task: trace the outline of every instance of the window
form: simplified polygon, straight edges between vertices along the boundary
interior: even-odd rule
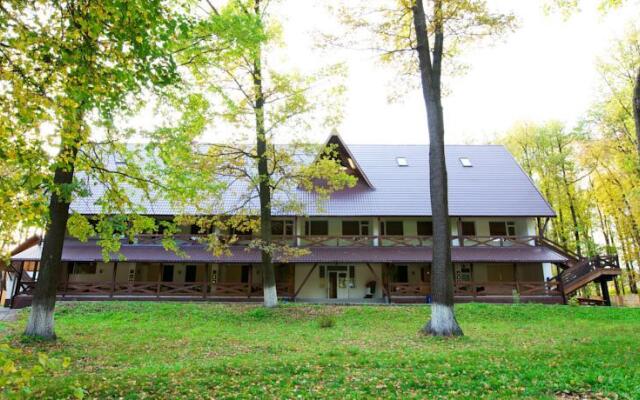
[[[250,236],[253,234],[253,230],[248,227],[244,227],[240,226],[242,227],[233,227],[229,229],[229,231],[231,235],[242,236]]]
[[[249,276],[251,272],[251,265],[242,265],[241,274],[241,282],[244,283],[248,283],[249,281]]]
[[[473,165],[468,157],[460,157],[459,160],[463,167],[472,167]]]
[[[172,282],[174,279],[174,266],[172,265],[163,265],[162,274],[162,282]]]
[[[342,221],[342,236],[369,236],[369,221]]]
[[[272,235],[281,236],[293,236],[293,220],[273,220],[272,223]]]
[[[489,222],[489,232],[491,236],[505,236],[507,235],[506,224],[503,222]]]
[[[381,221],[381,235],[392,236],[404,236],[403,225],[403,221]]]
[[[418,221],[417,224],[417,232],[418,236],[433,236],[433,226],[432,221]]]
[[[203,234],[210,234],[214,232],[215,228],[212,226],[206,226],[206,225],[202,227],[201,226],[196,224],[192,224],[190,227],[190,234],[194,235]]]
[[[396,158],[397,162],[397,165],[401,167],[405,167],[408,166],[408,161],[406,157],[398,157]]]
[[[501,222],[489,222],[489,230],[491,236],[516,236],[515,222],[512,221],[506,222],[499,221]]]
[[[320,279],[324,279],[325,277],[325,266],[323,265],[319,267],[319,277]]]
[[[96,263],[90,262],[74,262],[71,267],[71,273],[74,274],[96,274]]]
[[[475,222],[471,221],[462,221],[461,226],[462,224],[462,235],[465,236],[476,236],[476,233]]]
[[[393,281],[399,283],[408,283],[408,266],[404,265],[395,265],[394,267],[393,265],[392,275]]]
[[[306,235],[311,236],[328,236],[328,221],[324,220],[325,221],[319,220],[305,221],[305,231]]]
[[[196,265],[188,265],[186,266],[185,275],[185,282],[196,282],[196,275],[197,269]]]

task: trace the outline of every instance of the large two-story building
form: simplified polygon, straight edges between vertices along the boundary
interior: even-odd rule
[[[356,186],[335,193],[319,207],[317,195],[298,189],[295,194],[307,207],[301,215],[277,214],[272,227],[274,237],[293,246],[307,249],[306,254],[293,258],[275,257],[278,293],[281,298],[291,301],[342,302],[429,302],[433,228],[430,205],[428,145],[347,145],[335,134],[328,142],[337,146],[343,167],[358,179]],[[566,296],[591,281],[600,281],[605,289],[607,280],[619,273],[616,257],[581,258],[544,237],[545,223],[556,215],[530,179],[504,147],[495,145],[451,145],[446,147],[456,301],[528,301],[559,303],[565,301]],[[179,256],[162,248],[159,235],[141,235],[132,244],[124,240],[121,251],[126,260],[105,262],[95,241],[82,242],[69,238],[65,240],[62,258],[64,263],[59,290],[60,299],[82,300],[139,299],[158,300],[260,301],[262,294],[260,254],[247,246],[252,237],[240,237],[225,254],[215,256],[201,241],[198,229],[186,225],[176,238],[185,255]],[[12,306],[28,305],[37,280],[41,245],[35,242],[12,257],[11,278],[8,287]],[[147,213],[161,219],[171,219],[173,212],[170,206],[161,202],[147,205]],[[74,211],[88,215],[99,214],[98,206],[85,198],[71,205]]]

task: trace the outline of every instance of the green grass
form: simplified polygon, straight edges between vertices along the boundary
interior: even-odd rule
[[[23,342],[18,334],[24,325],[26,313],[9,330],[1,328],[6,340],[24,349],[24,364],[34,359],[37,352],[44,352],[53,357],[71,357],[72,363],[68,369],[37,380],[33,387],[33,398],[60,398],[71,396],[73,387],[81,386],[90,398],[340,398],[344,399],[375,398],[555,398],[560,393],[584,394],[588,398],[640,398],[640,309],[571,307],[566,306],[469,304],[456,306],[457,316],[467,336],[457,339],[441,339],[420,336],[417,331],[428,318],[429,308],[425,306],[285,306],[272,310],[246,305],[105,302],[60,304],[55,318],[59,341],[54,344]],[[328,317],[335,322],[327,328],[321,321]]]

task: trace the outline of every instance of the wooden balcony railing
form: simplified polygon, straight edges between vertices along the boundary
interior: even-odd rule
[[[494,282],[456,281],[454,285],[454,295],[459,296],[470,296],[474,297],[485,296],[510,296],[517,293],[521,296],[544,295],[562,295],[558,288],[557,282],[549,281],[538,281],[530,282],[526,281]]]
[[[531,282],[527,281],[521,282],[517,281],[509,282],[486,282],[464,281],[458,281],[454,283],[454,295],[459,296],[479,297],[486,296],[512,296],[515,292],[521,296],[560,296],[561,294],[556,281],[539,281]],[[389,282],[388,284],[390,297],[417,297],[429,295],[431,291],[430,284],[426,282],[414,283]]]
[[[431,247],[433,243],[433,236],[405,235],[384,235],[376,236],[370,235],[346,236],[338,235],[300,235],[298,236],[280,236],[272,238],[275,243],[297,247],[369,247],[374,246],[389,247]],[[455,236],[451,236],[452,246],[477,247],[525,247],[538,246],[547,242],[536,236]],[[171,236],[181,245],[199,244],[209,240],[209,235],[203,234],[178,234]],[[221,235],[216,238],[222,243],[230,245],[247,245],[259,237],[251,235],[237,235],[227,236]],[[160,234],[141,234],[132,242],[123,239],[123,243],[136,244],[159,244],[165,237]]]
[[[409,283],[389,282],[389,293],[391,297],[398,296],[425,296],[431,293],[431,288],[429,283]]]
[[[215,284],[206,282],[173,282],[151,281],[120,282],[106,281],[99,281],[97,282],[61,282],[58,287],[58,295],[65,296],[91,295],[102,296],[133,296],[166,297],[178,296],[183,297],[243,297],[261,297],[263,293],[262,286],[239,282],[220,282]],[[280,297],[291,297],[294,292],[292,282],[277,282],[276,289]],[[22,281],[15,295],[32,295],[36,285],[35,281]]]

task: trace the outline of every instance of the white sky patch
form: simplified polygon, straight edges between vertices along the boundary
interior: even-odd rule
[[[580,119],[598,96],[599,78],[595,65],[599,58],[605,60],[614,40],[623,36],[625,29],[635,16],[640,15],[640,7],[637,2],[604,15],[597,12],[597,0],[584,0],[583,11],[567,20],[558,15],[545,15],[540,1],[487,0],[490,9],[515,12],[520,26],[491,45],[483,44],[466,50],[462,59],[469,68],[465,75],[445,78],[445,83],[450,93],[444,100],[446,143],[483,143],[506,131],[516,122],[526,120],[541,122],[554,118],[571,126]],[[412,91],[399,103],[389,104],[387,99],[394,74],[390,67],[378,64],[375,54],[367,51],[347,50],[320,51],[314,48],[314,33],[326,30],[336,23],[319,2],[308,0],[287,0],[274,11],[281,12],[286,47],[270,58],[270,64],[277,68],[296,69],[303,73],[313,72],[324,65],[344,61],[348,67],[347,98],[344,110],[345,119],[338,131],[347,143],[378,143],[399,144],[428,143],[426,114],[420,91]],[[218,125],[205,135],[204,141],[219,141],[229,134],[230,127]],[[151,127],[157,119],[146,113],[137,118],[134,125]],[[323,141],[330,132],[304,132],[307,138]]]

